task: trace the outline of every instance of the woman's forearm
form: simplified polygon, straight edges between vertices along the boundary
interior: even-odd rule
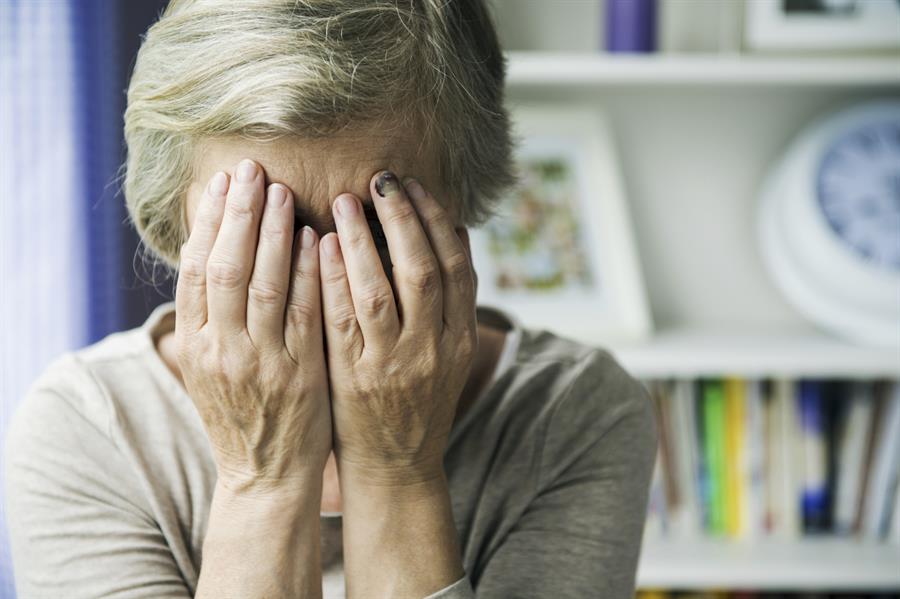
[[[251,493],[236,493],[220,484],[216,488],[213,497],[207,531],[203,546],[203,559],[196,597],[203,598],[319,598],[322,592],[319,523],[322,488],[322,475],[310,476],[307,482],[292,489]]]
[[[452,513],[447,481],[443,473],[430,480],[411,484],[397,484],[371,480],[341,472],[345,577],[348,599],[359,599],[365,597],[422,598],[454,583],[464,575]]]

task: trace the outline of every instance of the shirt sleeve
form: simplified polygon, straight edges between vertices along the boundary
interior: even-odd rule
[[[648,491],[657,445],[657,430],[650,399],[644,388],[616,365],[612,368],[607,367],[588,369],[577,378],[550,420],[543,450],[537,495],[488,562],[475,586],[478,599],[533,598],[576,599],[586,597],[603,597],[607,599],[631,599],[634,595],[635,576],[645,518]]]
[[[463,577],[454,583],[424,598],[425,599],[475,599],[475,594],[468,578],[465,574]]]
[[[134,502],[141,494],[126,461],[108,435],[74,405],[79,401],[46,388],[30,392],[16,412],[5,446],[6,494],[11,545],[17,592],[20,599],[58,597],[190,598],[190,594],[161,532],[146,508]]]

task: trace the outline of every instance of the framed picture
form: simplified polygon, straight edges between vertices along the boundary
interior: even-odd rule
[[[494,218],[470,234],[478,280],[478,303],[494,306],[515,314],[526,327],[543,328],[592,345],[639,340],[649,335],[651,324],[644,286],[611,132],[603,115],[593,108],[556,105],[552,107],[526,106],[514,109],[512,115],[519,142],[516,158],[520,181],[500,202]]]
[[[855,50],[900,49],[900,0],[745,0],[746,20],[745,38],[748,48],[756,50]]]

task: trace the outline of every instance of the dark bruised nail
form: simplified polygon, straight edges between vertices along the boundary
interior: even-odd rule
[[[388,194],[395,192],[399,189],[399,183],[397,178],[391,171],[384,171],[377,177],[375,184],[375,189],[379,196],[384,197]]]

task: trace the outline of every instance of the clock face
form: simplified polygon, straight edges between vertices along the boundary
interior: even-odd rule
[[[855,129],[836,139],[825,153],[819,165],[816,188],[818,204],[831,228],[840,240],[862,259],[879,268],[900,271],[900,120],[887,120],[872,123]]]

